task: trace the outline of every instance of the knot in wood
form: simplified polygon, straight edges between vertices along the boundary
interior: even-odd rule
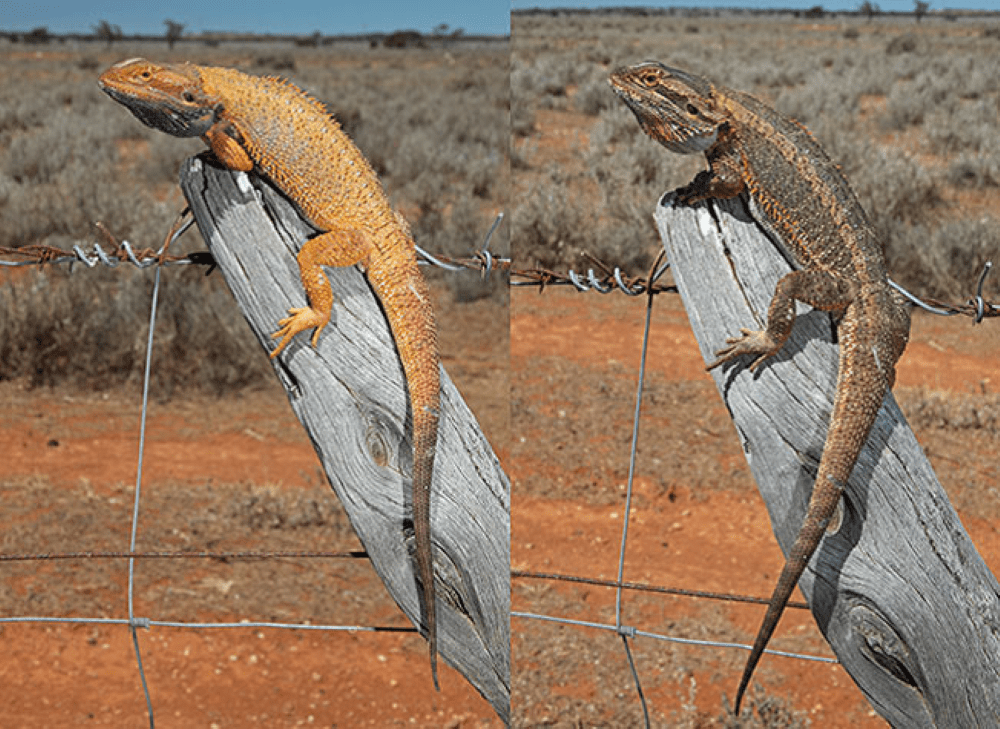
[[[373,462],[382,467],[389,467],[389,453],[390,449],[385,437],[377,426],[370,424],[366,431],[365,441],[367,451]]]

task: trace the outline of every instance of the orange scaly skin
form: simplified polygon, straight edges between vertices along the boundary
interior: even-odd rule
[[[271,357],[275,357],[302,331],[313,329],[313,346],[330,317],[334,294],[321,267],[361,264],[386,313],[407,380],[413,420],[413,510],[417,571],[421,585],[433,680],[437,688],[437,637],[429,501],[438,426],[439,398],[439,361],[434,318],[425,281],[419,271],[408,228],[391,207],[379,180],[365,158],[321,104],[286,80],[246,75],[235,70],[191,65],[161,65],[135,58],[112,66],[100,77],[99,86],[147,125],[178,137],[201,136],[224,166],[248,172],[256,167],[278,186],[321,233],[303,244],[297,258],[309,306],[291,309],[271,338],[281,338]]]

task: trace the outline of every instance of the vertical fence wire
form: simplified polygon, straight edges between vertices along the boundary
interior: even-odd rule
[[[637,451],[642,399],[654,296],[648,294],[645,315],[644,330],[641,348],[640,366],[637,384],[626,490],[626,496],[618,565],[618,584],[615,595],[615,626],[621,636],[643,711],[645,722],[645,726],[649,729],[650,723],[648,709],[637,670],[635,666],[628,641],[629,637],[628,632],[623,627],[621,614],[625,558]]]
[[[129,552],[134,553],[136,545],[141,491],[149,390],[158,298],[160,287],[162,267],[156,266],[150,309],[149,330],[147,339],[146,356],[144,367],[140,423],[139,446],[129,547]],[[150,693],[144,671],[141,652],[137,632],[137,625],[134,612],[134,575],[135,557],[128,557],[128,577],[127,596],[129,625],[140,678],[145,697],[150,729],[154,729],[155,723]]]

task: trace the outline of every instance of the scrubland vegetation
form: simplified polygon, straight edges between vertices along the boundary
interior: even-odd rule
[[[409,221],[418,244],[430,251],[465,257],[478,246],[496,214],[504,209],[508,184],[508,45],[504,42],[459,43],[448,47],[388,49],[357,41],[311,48],[282,44],[179,44],[171,50],[165,42],[99,44],[78,41],[31,46],[0,40],[0,192],[0,246],[13,247],[41,243],[66,249],[75,243],[104,242],[92,225],[100,219],[118,239],[127,239],[137,248],[158,248],[183,203],[177,184],[179,162],[205,148],[199,140],[181,140],[147,128],[98,90],[96,78],[103,69],[124,58],[143,56],[156,60],[230,66],[259,75],[274,74],[289,78],[327,104],[375,167],[393,202]],[[86,386],[113,386],[140,373],[153,272],[68,270],[62,265],[0,279],[0,380],[27,376],[35,385],[71,381]],[[165,276],[157,334],[155,388],[163,395],[180,386],[220,393],[257,384],[271,372],[219,276],[190,267],[169,269]],[[204,248],[199,234],[187,233],[173,253]],[[504,252],[505,225],[493,242],[493,252]]]
[[[581,266],[584,250],[622,268],[645,269],[660,244],[650,215],[659,194],[689,181],[705,165],[703,155],[677,156],[647,138],[607,85],[608,74],[616,67],[653,59],[703,75],[716,83],[754,94],[807,125],[845,172],[886,246],[891,275],[918,295],[962,300],[971,293],[984,261],[1000,259],[1000,138],[997,134],[1000,44],[995,23],[956,22],[850,18],[808,20],[739,16],[706,17],[514,14],[512,21],[512,163],[515,170],[512,219],[515,256],[522,265]],[[556,149],[566,128],[577,134],[566,149]],[[1000,278],[992,276],[990,292],[1000,291]]]

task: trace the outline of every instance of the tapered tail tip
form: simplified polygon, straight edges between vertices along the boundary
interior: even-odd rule
[[[742,700],[744,696],[748,681],[746,676],[741,681],[741,682],[737,692],[733,714],[735,716],[739,716],[741,707]]]
[[[434,686],[436,691],[440,692],[440,688],[438,679],[437,664],[437,654],[436,647],[432,645],[430,648],[430,662]]]

